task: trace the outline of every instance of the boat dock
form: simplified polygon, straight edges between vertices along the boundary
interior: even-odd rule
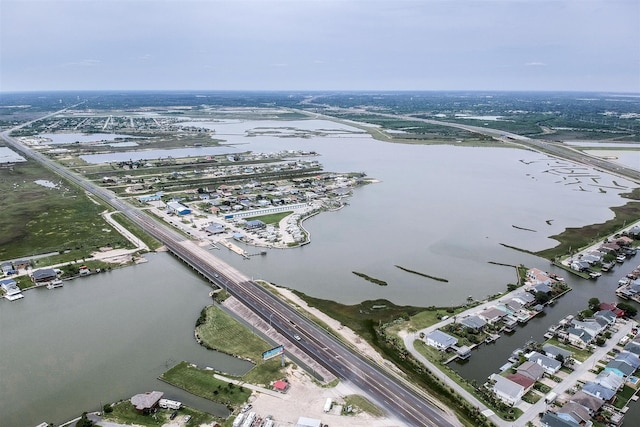
[[[227,240],[221,240],[217,243],[219,243],[234,252],[246,259],[249,259],[248,253],[245,250],[238,246]]]

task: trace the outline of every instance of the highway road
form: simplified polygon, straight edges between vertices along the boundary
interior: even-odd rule
[[[25,155],[38,161],[56,173],[104,201],[123,214],[167,247],[169,251],[188,264],[211,282],[223,288],[290,340],[297,347],[341,379],[350,382],[408,426],[459,426],[459,422],[436,406],[423,391],[390,374],[383,368],[355,352],[316,324],[300,314],[297,310],[257,283],[174,230],[121,200],[112,192],[87,181],[81,176],[61,166],[42,154],[29,148],[10,136],[11,131],[29,124],[25,124],[4,132],[0,136],[9,146]],[[62,110],[44,117],[49,117],[66,110]],[[299,335],[301,339],[295,340],[293,335]]]

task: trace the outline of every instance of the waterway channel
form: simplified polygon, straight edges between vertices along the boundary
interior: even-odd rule
[[[0,323],[2,330],[0,337],[0,425],[7,427],[34,426],[44,421],[58,424],[80,415],[82,411],[99,410],[102,404],[128,398],[135,394],[153,390],[163,391],[168,397],[215,414],[226,416],[226,407],[193,396],[156,379],[164,372],[177,363],[184,360],[233,374],[242,374],[250,368],[251,364],[217,352],[206,350],[195,342],[193,329],[201,309],[212,302],[209,285],[169,254],[148,254],[149,263],[142,264],[65,282],[64,287],[52,290],[43,288],[26,291],[24,299],[14,302],[0,300]]]

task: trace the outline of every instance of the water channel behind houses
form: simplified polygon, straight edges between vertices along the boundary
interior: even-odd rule
[[[61,423],[89,410],[98,410],[101,404],[129,398],[134,394],[154,390],[165,391],[166,396],[215,414],[226,416],[228,410],[222,405],[198,398],[160,381],[156,378],[177,363],[184,360],[233,374],[242,374],[250,368],[251,364],[220,353],[207,350],[195,343],[193,329],[201,308],[211,303],[208,284],[167,253],[147,255],[150,262],[66,282],[63,288],[48,290],[43,288],[26,291],[24,299],[15,302],[1,301],[0,320],[2,331],[0,338],[0,425],[7,427],[33,426],[43,422]]]

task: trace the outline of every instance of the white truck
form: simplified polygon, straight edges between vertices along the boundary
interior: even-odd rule
[[[327,398],[323,409],[325,413],[329,412],[331,410],[332,406],[333,403],[331,398]]]

